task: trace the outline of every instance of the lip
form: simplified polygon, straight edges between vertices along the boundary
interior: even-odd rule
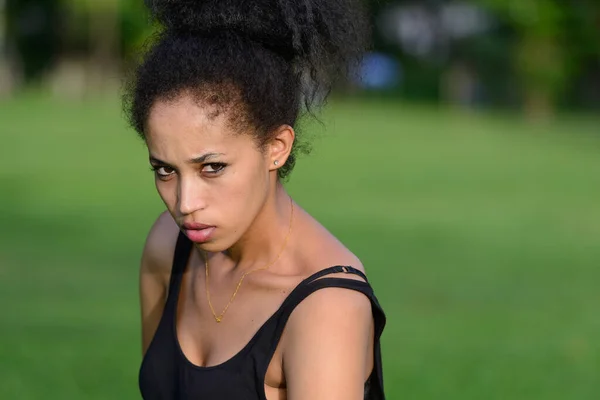
[[[202,224],[200,223],[184,223],[183,225],[182,223],[182,228],[186,230],[201,230],[209,228],[214,227],[214,226]]]
[[[199,243],[204,243],[210,240],[214,231],[216,227],[208,225],[197,223],[186,223],[182,225],[183,231],[186,235],[192,242]]]

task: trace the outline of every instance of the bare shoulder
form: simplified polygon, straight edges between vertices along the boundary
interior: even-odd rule
[[[346,343],[353,346],[347,348],[366,346],[368,342],[360,342],[369,338],[368,334],[372,325],[373,316],[370,299],[363,293],[345,288],[327,287],[314,292],[297,305],[290,317],[286,326],[285,336],[288,344],[299,345],[304,349],[309,348],[313,344],[319,346],[316,342],[329,339],[334,340],[340,340],[344,335],[350,342],[356,339],[356,343]],[[347,332],[358,333],[354,338]],[[310,342],[311,338],[315,343]]]
[[[301,220],[298,225],[301,237],[308,239],[303,240],[298,252],[298,257],[306,276],[308,276],[320,270],[334,266],[350,266],[366,274],[365,268],[359,257],[355,254],[331,232],[310,215],[303,211]],[[343,274],[343,277],[350,279],[365,280],[361,277],[353,274]]]
[[[364,383],[373,367],[373,320],[371,303],[368,297],[357,291],[340,288],[328,287],[314,292],[300,303],[292,313],[287,323],[282,341],[283,364],[289,398],[334,399],[360,399],[364,394]]]
[[[139,282],[142,325],[142,352],[146,352],[160,320],[168,293],[168,284],[171,272],[171,266],[179,230],[175,222],[167,212],[163,212],[154,223],[146,239],[141,261]]]
[[[169,276],[179,230],[175,222],[168,212],[161,213],[154,223],[146,239],[142,255],[141,272],[154,275],[164,275]]]
[[[294,310],[289,320],[288,325],[290,332],[295,330],[304,332],[307,329],[314,329],[316,325],[313,321],[322,321],[321,327],[316,329],[325,328],[334,332],[338,331],[343,332],[351,325],[355,328],[364,327],[369,327],[373,317],[371,302],[368,296],[361,292],[351,289],[336,287],[327,287],[316,291],[304,299]],[[344,278],[349,274],[343,274]]]

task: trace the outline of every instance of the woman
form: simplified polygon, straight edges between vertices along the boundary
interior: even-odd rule
[[[379,340],[386,319],[365,277],[362,262],[289,197],[281,182],[292,171],[300,145],[295,125],[301,113],[310,112],[329,90],[333,81],[360,55],[362,33],[359,14],[349,0],[312,1],[276,0],[239,1],[148,0],[150,12],[164,27],[150,48],[130,84],[126,103],[131,121],[146,143],[158,191],[167,208],[151,229],[142,256],[140,281],[144,359],[140,371],[140,389],[145,399],[291,399],[384,399]]]

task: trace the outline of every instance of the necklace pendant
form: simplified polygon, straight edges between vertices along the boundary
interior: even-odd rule
[[[220,317],[215,317],[216,322],[219,323],[221,322],[222,318]]]

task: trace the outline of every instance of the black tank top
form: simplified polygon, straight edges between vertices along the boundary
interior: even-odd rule
[[[374,360],[374,368],[365,385],[365,400],[384,400],[380,337],[385,324],[385,316],[369,284],[358,280],[339,278],[321,278],[332,273],[351,273],[366,278],[361,272],[351,267],[335,266],[318,272],[303,281],[289,294],[280,307],[259,329],[247,345],[233,357],[218,366],[200,367],[192,364],[184,355],[179,345],[175,330],[177,301],[182,278],[193,244],[181,233],[176,246],[168,296],[160,323],[142,362],[139,377],[139,385],[142,396],[145,400],[188,400],[266,400],[264,386],[266,371],[280,339],[285,325],[294,308],[304,299],[317,290],[330,287],[345,288],[358,291],[367,296],[371,301],[375,327]]]

